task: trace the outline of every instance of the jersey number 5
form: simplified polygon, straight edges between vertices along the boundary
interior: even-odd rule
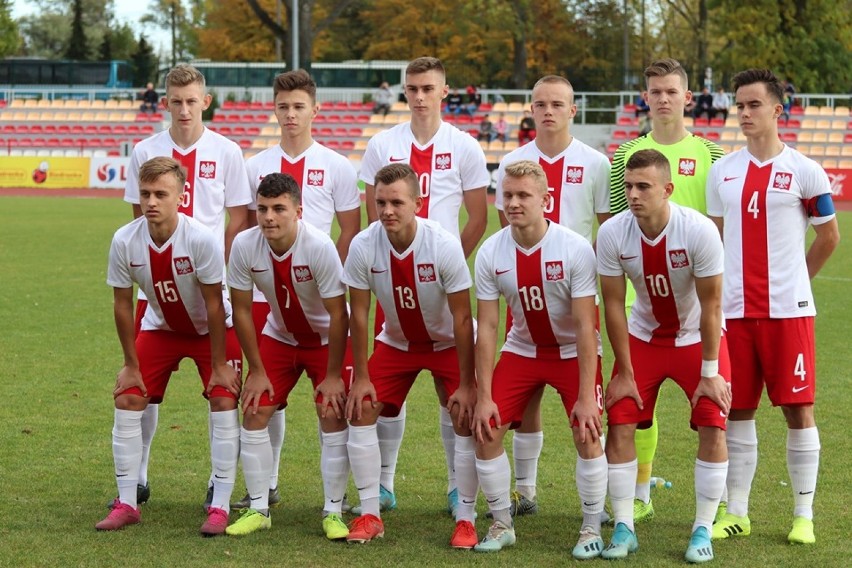
[[[174,282],[170,280],[165,281],[159,281],[154,284],[158,300],[161,303],[174,303],[178,301],[178,293]]]

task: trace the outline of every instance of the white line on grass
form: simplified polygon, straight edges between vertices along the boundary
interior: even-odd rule
[[[822,279],[832,281],[848,282],[852,282],[852,278],[844,277],[839,277],[827,276],[817,275],[816,278],[818,279]]]

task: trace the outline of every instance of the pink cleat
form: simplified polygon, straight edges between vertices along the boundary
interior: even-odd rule
[[[137,524],[141,522],[141,516],[138,508],[135,509],[129,505],[122,503],[116,498],[109,514],[103,520],[96,524],[95,528],[100,531],[111,531],[118,530],[127,525]]]
[[[213,507],[208,507],[207,512],[207,519],[201,528],[201,534],[205,537],[212,537],[222,535],[224,535],[228,524],[228,513],[224,509]]]

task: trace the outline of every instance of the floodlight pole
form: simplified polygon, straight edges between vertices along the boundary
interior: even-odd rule
[[[299,62],[299,0],[292,0],[292,5],[293,21],[291,22],[292,52],[292,70],[298,69],[300,67]]]
[[[282,61],[283,57],[282,52],[283,47],[282,42],[280,35],[276,34],[275,40],[276,56],[276,61]],[[280,29],[282,22],[282,0],[276,0],[276,21]]]

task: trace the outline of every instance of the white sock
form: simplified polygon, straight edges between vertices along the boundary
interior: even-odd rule
[[[635,495],[635,487],[638,470],[638,462],[636,458],[630,462],[618,464],[608,463],[608,489],[614,520],[614,524],[623,523],[632,531],[634,527],[633,510]]]
[[[138,484],[146,485],[148,481],[148,469],[151,444],[158,425],[159,404],[149,404],[143,412],[141,421],[142,435],[142,452],[141,461],[139,469]]]
[[[448,475],[448,487],[447,492],[448,494],[457,488],[456,479],[456,473],[454,464],[455,456],[455,445],[456,437],[452,422],[452,418],[446,407],[441,406],[439,409],[439,419],[441,436],[445,453]]]
[[[211,507],[220,508],[228,512],[230,500],[235,482],[238,458],[240,451],[240,427],[238,417],[238,409],[233,410],[210,412],[210,418],[212,426],[211,461],[213,468],[213,482],[214,492]]]
[[[349,426],[349,435],[347,446],[353,478],[360,498],[362,514],[372,514],[378,517],[380,513],[379,500],[379,490],[381,466],[381,454],[377,434],[377,424],[367,426]]]
[[[756,425],[754,420],[728,421],[726,437],[728,450],[729,465],[727,480],[728,499],[727,504],[727,512],[733,515],[742,517],[748,515],[749,496],[752,483],[756,470],[758,457]]]
[[[476,469],[482,490],[494,519],[500,521],[507,526],[512,526],[512,521],[510,513],[510,498],[511,474],[508,457],[504,451],[496,458],[489,460],[475,459]]]
[[[380,483],[389,492],[394,493],[394,486],[395,472],[406,423],[406,404],[403,404],[397,417],[379,417],[377,423],[377,430],[378,442],[381,455],[381,470]]]
[[[698,527],[704,527],[708,532],[712,531],[712,526],[722,493],[725,486],[728,469],[728,462],[707,462],[696,458],[694,473],[694,484],[696,499],[696,515],[692,529],[693,533]]]
[[[114,414],[114,426],[112,434],[112,439],[115,473],[120,502],[134,508],[138,506],[137,501],[136,488],[138,481],[139,464],[142,456],[142,435],[141,422],[143,411],[134,411],[115,409]]]
[[[268,481],[272,464],[272,449],[268,429],[254,430],[247,430],[243,427],[240,431],[240,454],[246,486],[250,499],[250,508],[262,511],[268,510],[269,506],[268,501],[269,494],[268,487]]]
[[[787,429],[787,465],[794,497],[794,516],[813,519],[813,502],[817,479],[821,446],[817,426],[803,429]]]
[[[649,503],[651,499],[650,492],[650,481],[642,483],[637,483],[635,490],[635,499],[642,500],[645,504]]]
[[[278,482],[280,462],[281,455],[285,438],[286,423],[285,416],[285,409],[281,409],[274,412],[268,423],[267,427],[269,431],[270,442],[272,449],[272,464],[271,473],[269,481],[269,489],[274,489],[278,487]]]
[[[347,446],[348,436],[348,429],[338,432],[322,433],[321,468],[324,490],[324,497],[325,501],[324,508],[324,513],[342,513],[342,503],[346,490],[350,468]]]
[[[464,520],[473,522],[475,505],[479,486],[476,466],[475,449],[475,442],[473,436],[463,436],[455,435],[454,447],[455,451],[454,461],[455,465],[458,494],[458,505],[456,511],[456,522]]]
[[[583,526],[590,526],[600,535],[600,518],[604,508],[604,504],[607,491],[608,467],[605,455],[590,459],[583,459],[578,454],[576,465],[576,484],[583,514]]]
[[[513,455],[516,490],[530,500],[534,499],[536,495],[538,461],[543,447],[543,432],[522,433],[515,432],[513,438]]]

